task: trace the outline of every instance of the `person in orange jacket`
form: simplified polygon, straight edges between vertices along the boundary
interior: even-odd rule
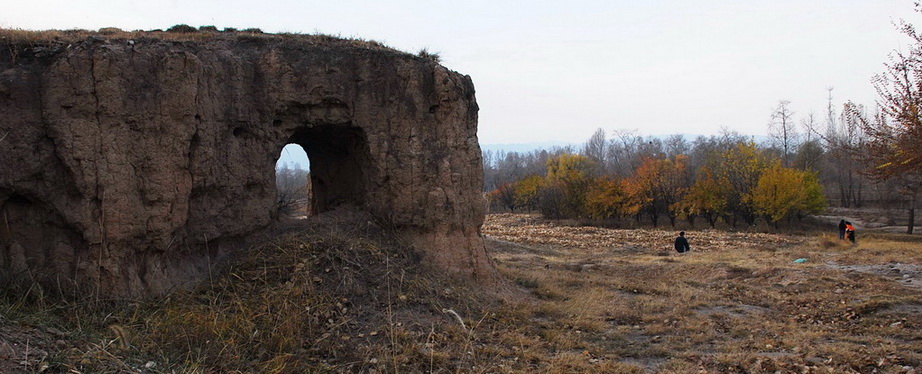
[[[855,227],[849,221],[845,221],[846,226],[845,230],[846,238],[853,243],[855,243]]]

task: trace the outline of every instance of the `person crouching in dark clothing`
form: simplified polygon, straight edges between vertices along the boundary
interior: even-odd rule
[[[678,234],[680,236],[675,239],[675,244],[674,244],[676,251],[680,253],[684,253],[690,250],[690,246],[688,241],[685,237],[685,232],[683,231]]]

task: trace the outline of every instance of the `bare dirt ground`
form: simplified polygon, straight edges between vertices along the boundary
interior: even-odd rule
[[[861,208],[838,208],[832,207],[827,210],[824,215],[813,216],[813,218],[827,223],[832,226],[836,225],[840,220],[844,220],[852,222],[860,231],[896,233],[905,233],[907,229],[907,211],[903,209]],[[914,226],[914,230],[917,232],[922,229],[920,226]]]

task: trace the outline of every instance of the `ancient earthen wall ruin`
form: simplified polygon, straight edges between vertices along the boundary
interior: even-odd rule
[[[26,42],[6,40],[0,53],[0,275],[4,281],[35,281],[52,286],[124,296],[159,294],[202,277],[215,258],[234,248],[234,243],[271,224],[275,199],[274,165],[281,149],[290,142],[302,145],[311,159],[315,210],[323,211],[344,204],[357,206],[400,230],[430,267],[489,285],[497,279],[479,233],[483,218],[481,153],[476,135],[478,110],[471,78],[451,71],[433,61],[370,44],[327,38],[265,35],[249,36],[224,35],[172,41],[147,33],[133,37],[92,36],[73,41]]]

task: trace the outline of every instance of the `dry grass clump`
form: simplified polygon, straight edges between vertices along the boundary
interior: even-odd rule
[[[179,293],[168,298],[133,328],[147,334],[146,342],[138,344],[144,352],[163,352],[171,367],[204,367],[206,371],[303,372],[317,370],[349,371],[432,370],[455,369],[465,364],[462,353],[479,321],[464,319],[480,313],[474,300],[461,289],[417,268],[416,261],[397,240],[359,232],[343,232],[333,229],[290,235],[256,248],[224,276],[197,292]]]
[[[58,351],[53,360],[44,359],[52,370],[79,372],[247,372],[292,373],[320,371],[354,372],[359,371],[455,371],[483,364],[466,352],[476,350],[472,345],[486,316],[485,307],[491,301],[473,297],[473,293],[450,281],[420,269],[416,258],[399,240],[369,221],[344,225],[314,225],[310,230],[288,234],[248,250],[234,265],[197,290],[177,292],[156,301],[127,303],[58,304],[46,300],[44,308],[34,303],[18,305],[18,318],[57,326],[64,331],[71,348]],[[25,316],[37,311],[45,315],[41,319]]]

